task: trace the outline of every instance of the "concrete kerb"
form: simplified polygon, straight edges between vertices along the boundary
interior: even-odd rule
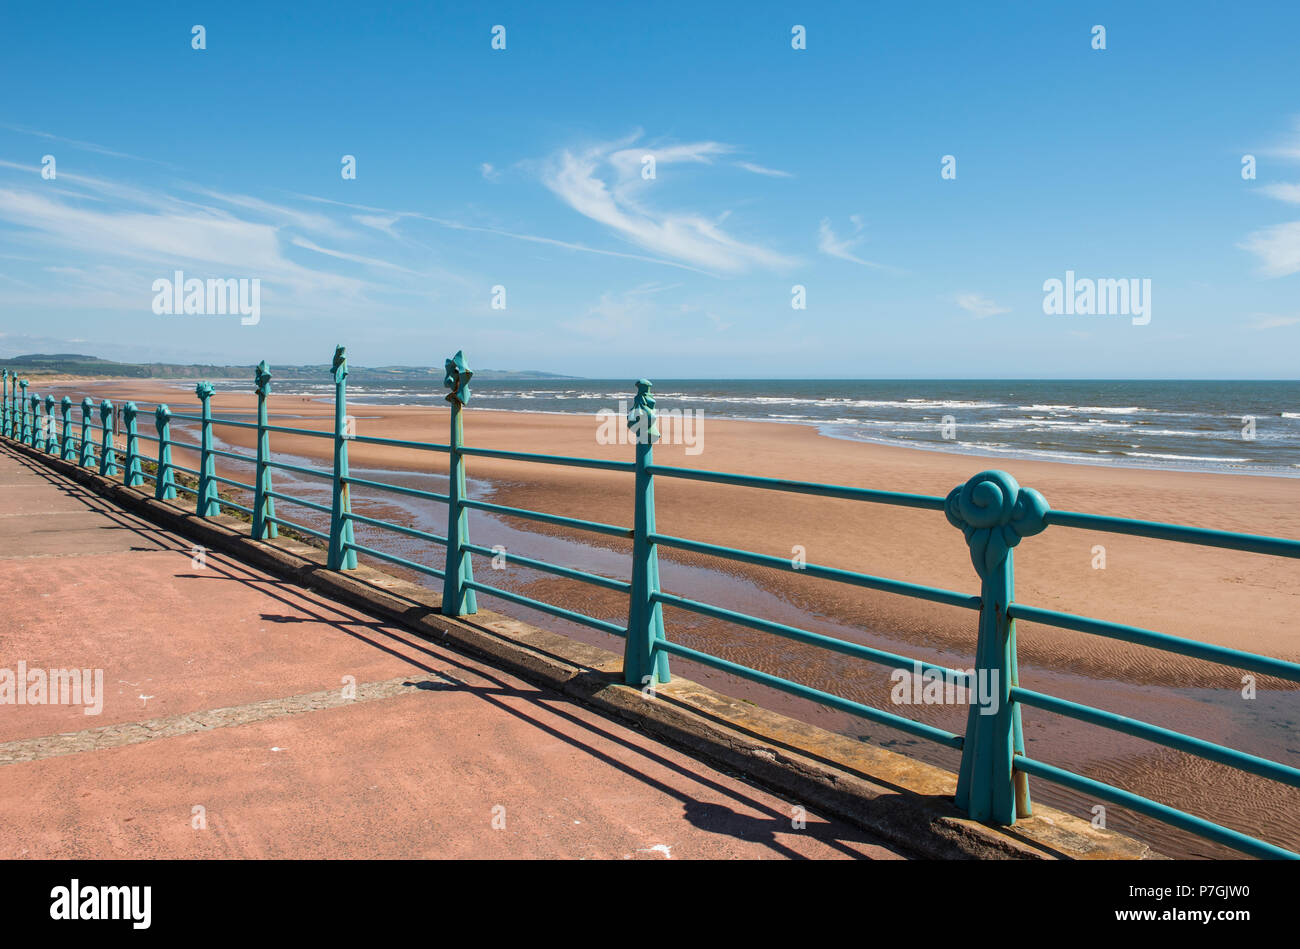
[[[247,523],[226,515],[202,519],[176,502],[157,501],[142,488],[133,488],[2,437],[3,445],[90,489],[123,508],[211,550],[223,551],[244,563],[411,630],[424,637],[476,657],[538,685],[548,687],[606,715],[628,722],[664,741],[747,778],[794,803],[847,820],[917,856],[926,858],[1023,859],[1160,859],[1150,846],[1116,832],[1095,828],[1086,820],[1035,802],[1035,816],[1009,828],[992,827],[965,818],[952,803],[957,776],[942,769],[740,701],[678,676],[651,700],[618,680],[622,656],[484,609],[469,617],[443,617],[438,593],[366,565],[345,573],[326,570],[324,550],[287,538],[257,542],[246,535]]]

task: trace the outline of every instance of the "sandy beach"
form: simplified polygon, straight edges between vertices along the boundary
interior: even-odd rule
[[[702,451],[691,456],[680,443],[656,446],[657,463],[940,496],[983,468],[1000,467],[1043,494],[1053,508],[1300,538],[1300,483],[1296,480],[994,459],[894,447],[823,437],[812,426],[706,419]],[[1052,526],[1017,549],[1017,595],[1020,602],[1131,624],[1207,642],[1294,660],[1300,653],[1291,622],[1300,609],[1294,562],[1280,558]],[[796,545],[805,548],[808,562],[967,592],[979,592],[962,536],[937,512],[661,478],[656,483],[658,528],[663,533],[790,558]],[[726,569],[752,578],[802,608],[861,626],[895,629],[922,642],[969,647],[974,637],[974,616],[966,611],[757,567],[729,564]],[[484,458],[468,459],[469,476],[494,482],[499,503],[619,524],[631,524],[631,475]],[[1084,634],[1020,623],[1021,659],[1094,675],[1170,685],[1229,686],[1239,679],[1233,670]],[[594,417],[475,411],[472,402],[464,417],[468,446],[613,459],[630,459],[630,445],[599,445]],[[445,408],[351,405],[359,435],[438,442],[448,438]],[[146,402],[167,400],[176,412],[198,412],[190,386],[112,381],[83,387],[98,397]],[[446,472],[444,454],[354,443],[349,454],[354,466]],[[332,406],[303,397],[271,395],[272,420],[294,427],[329,429]],[[272,449],[328,462],[330,445],[323,439],[275,434]],[[212,398],[215,415],[254,411],[253,394],[219,392]],[[249,430],[226,428],[217,434],[249,451],[255,443]],[[1105,569],[1094,568],[1096,544],[1105,547]],[[692,560],[694,555],[661,549],[661,558]]]

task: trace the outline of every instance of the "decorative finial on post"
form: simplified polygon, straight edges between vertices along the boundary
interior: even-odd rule
[[[138,407],[133,401],[127,401],[123,407],[122,414],[126,431],[126,456],[124,466],[124,484],[131,487],[138,486],[143,483],[143,479],[139,454],[139,444],[137,423]]]
[[[353,546],[355,537],[350,506],[350,476],[348,460],[348,447],[346,378],[348,373],[346,349],[342,344],[336,346],[331,371],[335,384],[335,414],[333,483],[329,545],[327,552],[327,568],[333,570],[356,569],[357,555]]]
[[[1019,704],[1011,700],[1010,690],[1018,684],[1015,626],[1007,611],[1014,600],[1013,549],[1025,538],[1045,530],[1048,503],[1038,491],[1021,488],[1009,473],[986,469],[955,488],[946,497],[945,514],[950,523],[962,531],[969,545],[971,561],[981,579],[981,600],[974,683],[980,687],[970,705],[955,802],[974,819],[1007,825],[1032,814],[1026,775],[1014,769],[1014,756],[1025,753]]]
[[[272,375],[266,361],[262,360],[255,368],[254,378],[255,380],[255,391],[259,397],[264,397],[269,394]]]
[[[21,393],[17,407],[21,417],[21,423],[19,435],[19,440],[25,444],[30,443],[31,437],[31,432],[30,423],[27,413],[27,389],[29,385],[29,380],[23,377],[19,382]]]
[[[652,442],[659,440],[660,436],[657,425],[656,399],[651,391],[653,385],[649,380],[641,379],[636,382],[637,391],[627,416],[628,427],[634,433],[636,443],[645,443],[647,437]]]
[[[474,372],[467,365],[462,351],[458,351],[454,357],[445,360],[445,372],[444,385],[451,390],[445,397],[447,401],[463,406],[467,404],[470,398],[470,381]]]
[[[48,454],[56,454],[56,443],[55,438],[56,430],[54,408],[56,402],[52,394],[47,394],[44,401],[45,413],[44,451]]]

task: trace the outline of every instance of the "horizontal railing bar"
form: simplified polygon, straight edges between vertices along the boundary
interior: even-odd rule
[[[232,501],[227,500],[218,496],[217,500],[219,505],[225,507],[232,507],[251,515],[255,512],[249,508]]]
[[[1015,769],[1111,802],[1188,831],[1200,837],[1216,841],[1243,852],[1262,858],[1300,859],[1300,855],[1206,820],[1119,788],[1019,755],[1012,758]]]
[[[1300,558],[1300,540],[1242,533],[1125,518],[1052,510],[1045,514],[1046,524],[1090,530],[1150,537],[1177,542],[1232,549],[1277,556]]]
[[[615,635],[625,637],[627,633],[626,629],[615,624],[556,606],[521,594],[514,593],[476,581],[464,580],[463,585],[468,588],[536,609],[540,611]]]
[[[378,528],[387,529],[406,535],[426,540],[437,544],[446,545],[447,537],[373,518],[353,512],[344,512],[342,516],[349,519],[374,526]]]
[[[198,470],[190,468],[174,463],[170,463],[169,466],[173,469],[185,472],[197,476],[201,474]]]
[[[272,432],[279,432],[283,433],[317,437],[335,438],[335,433],[331,431],[312,430],[281,426],[271,425],[267,425],[266,430]]]
[[[172,486],[178,491],[186,493],[198,497],[198,491],[185,485],[177,483]]]
[[[938,728],[881,710],[745,666],[663,639],[655,639],[651,650],[660,650],[702,663],[810,700],[856,714],[862,717],[953,748],[961,748],[965,741],[962,737]]]
[[[915,660],[863,645],[842,640],[772,621],[728,610],[724,608],[661,592],[652,595],[652,599],[664,604],[748,627],[864,659],[883,665],[910,671],[917,667],[925,671],[939,672],[947,679],[968,685],[971,677],[968,673],[921,660]]]
[[[276,491],[265,491],[266,496],[282,500],[286,502],[328,514],[332,514],[332,507],[328,505],[323,505],[318,503],[296,498]]]
[[[980,608],[980,596],[952,591],[812,564],[808,564],[795,569],[790,559],[730,548],[666,535],[651,534],[647,537],[650,543],[798,573],[826,579],[975,610]]]
[[[257,463],[256,457],[245,455],[213,448],[208,450],[211,454],[247,463]]]
[[[330,539],[328,534],[309,527],[286,520],[277,516],[268,516],[264,519],[270,523],[275,523],[327,541]]]
[[[182,448],[198,452],[202,452],[203,450],[202,446],[194,444],[177,441],[173,439],[168,442],[169,445],[176,448]]]
[[[446,577],[444,571],[408,560],[397,555],[355,543],[345,543],[343,546],[354,551],[383,559],[420,572],[440,578]]]
[[[510,515],[565,526],[570,526],[618,537],[633,537],[633,529],[534,511],[510,507],[477,500],[464,500],[460,503],[465,507]]]
[[[1239,668],[1300,682],[1300,664],[1191,640],[1141,628],[1016,603],[1012,603],[1007,610],[1008,617],[1102,636]]]
[[[635,463],[569,456],[559,456],[503,450],[465,447],[459,450],[465,455],[507,459],[546,464],[631,472],[635,470]]]
[[[676,467],[655,464],[647,467],[649,474],[688,480],[702,481],[773,490],[934,510],[944,510],[946,500],[942,497],[791,480]]]
[[[499,551],[477,544],[462,542],[462,548],[493,558],[499,553],[505,554],[507,564],[516,564],[600,586],[621,592],[629,592],[631,588],[630,583],[563,566],[558,565],[507,552]]]
[[[255,490],[254,486],[247,484],[243,482],[213,474],[212,479],[219,482],[251,491]]]
[[[222,425],[232,427],[236,427],[255,430],[259,427],[256,423],[244,422],[230,419],[226,419],[215,416],[211,420],[214,425]]]
[[[341,479],[343,482],[355,485],[360,485],[429,499],[441,502],[449,501],[448,495],[409,487],[396,485],[349,476]]]
[[[271,460],[268,459],[265,464],[274,468],[292,471],[299,473],[331,480],[334,478],[332,472],[295,465],[289,463]]]
[[[1296,787],[1300,787],[1300,770],[1266,759],[1104,710],[1082,705],[1052,696],[1014,686],[1009,690],[1011,700],[1081,721],[1125,733]]]
[[[431,443],[375,436],[351,435],[347,440],[361,443],[411,448],[419,450],[442,452],[450,452],[450,445],[438,443]]]

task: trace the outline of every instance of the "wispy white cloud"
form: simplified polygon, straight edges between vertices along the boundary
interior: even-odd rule
[[[630,147],[640,135],[619,142],[598,145],[579,151],[564,150],[549,160],[541,177],[545,186],[577,213],[606,227],[620,237],[650,251],[711,271],[737,273],[754,267],[787,268],[795,261],[773,250],[738,239],[719,227],[727,212],[712,219],[694,211],[669,211],[651,208],[645,200],[651,187],[669,189],[660,168],[681,163],[711,164],[714,158],[732,152],[732,146],[708,141],[660,147]],[[655,179],[642,177],[645,155],[654,156]]]
[[[500,177],[500,173],[491,163],[482,163],[480,167],[480,171],[483,178],[490,181],[495,180]]]
[[[791,173],[780,170],[770,168],[750,162],[744,161],[735,163],[738,167],[756,174],[773,177],[788,178],[794,177]]]
[[[1250,324],[1251,328],[1258,330],[1265,330],[1300,324],[1300,316],[1285,316],[1261,315],[1253,320]]]
[[[1294,221],[1261,229],[1251,233],[1238,246],[1260,258],[1262,272],[1269,277],[1280,277],[1300,272],[1300,221]]]
[[[861,243],[861,238],[857,237],[841,239],[835,233],[828,218],[824,218],[820,223],[818,247],[821,252],[829,256],[841,259],[874,269],[885,270],[893,269],[885,265],[860,258],[853,251],[856,246]],[[864,228],[860,217],[853,215],[850,219],[854,226],[854,235],[859,234]]]
[[[1001,306],[990,299],[977,293],[959,293],[954,298],[954,302],[964,310],[979,318],[983,318],[1004,313],[1010,312],[1009,308]]]

